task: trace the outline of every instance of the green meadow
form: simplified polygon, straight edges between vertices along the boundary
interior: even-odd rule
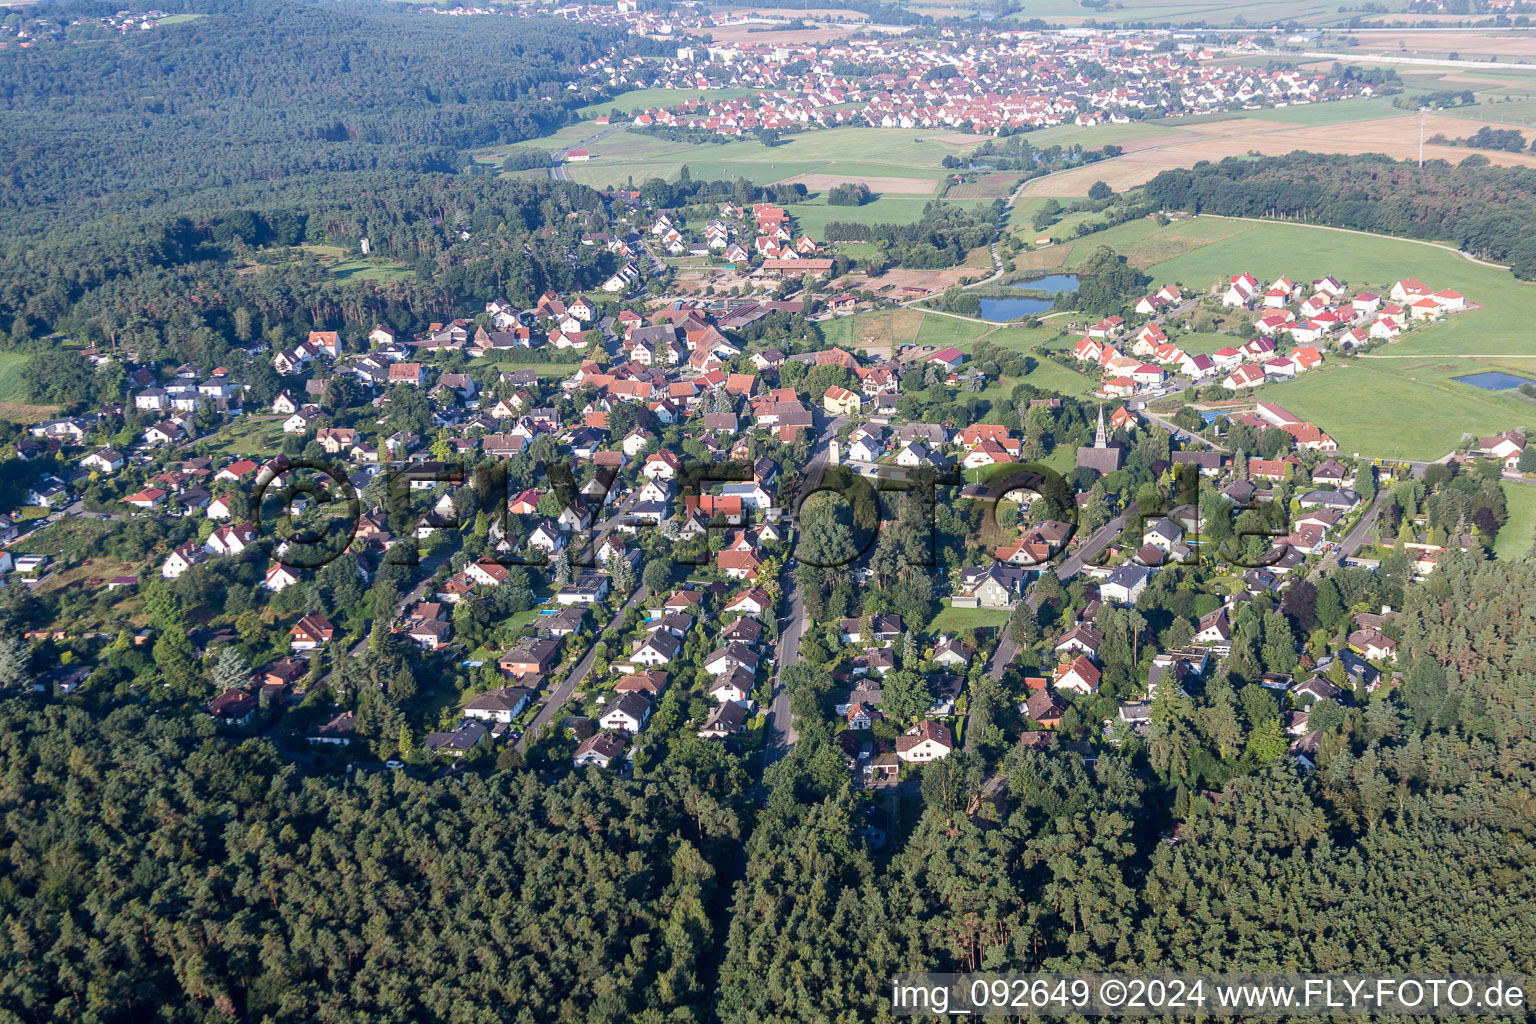
[[[1456,289],[1479,307],[1417,329],[1361,359],[1330,358],[1325,369],[1261,389],[1257,397],[1278,403],[1327,430],[1345,451],[1388,457],[1435,459],[1452,450],[1466,433],[1486,434],[1524,424],[1536,430],[1536,404],[1515,394],[1484,391],[1451,379],[1493,367],[1536,376],[1536,348],[1527,326],[1536,321],[1536,286],[1515,280],[1506,270],[1474,263],[1452,251],[1407,240],[1351,233],[1298,224],[1246,221],[1205,216],[1159,225],[1152,219],[1131,222],[1041,251],[1064,270],[1080,265],[1099,245],[1108,245],[1148,272],[1153,285],[1176,282],[1189,294],[1223,286],[1233,273],[1250,272],[1265,283],[1283,275],[1305,282],[1331,274],[1353,289],[1366,288],[1384,295],[1395,280],[1414,276],[1435,288]],[[1174,340],[1189,351],[1210,352],[1239,339],[1223,334],[1175,334]],[[997,343],[1027,347],[1044,342],[1020,331]],[[1052,386],[1063,393],[1082,393],[1069,379]],[[1063,370],[1051,364],[1036,371],[1059,375]],[[1063,341],[1045,342],[1058,349]]]
[[[29,357],[25,353],[15,352],[0,352],[0,402],[20,402],[25,400],[22,387],[21,370]]]
[[[567,167],[572,179],[595,186],[661,178],[674,181],[685,163],[695,179],[732,179],[741,176],[761,185],[802,174],[823,174],[850,181],[862,178],[911,179],[910,194],[934,194],[938,181],[946,174],[941,162],[946,155],[963,155],[981,143],[980,137],[954,142],[962,137],[951,132],[859,127],[838,127],[785,136],[780,144],[769,147],[756,140],[740,140],[723,143],[681,143],[621,129],[589,144],[592,161]],[[527,145],[550,145],[548,138]],[[875,191],[895,192],[889,187]]]
[[[1504,483],[1503,488],[1506,498],[1508,518],[1498,536],[1495,548],[1496,555],[1502,559],[1521,559],[1536,543],[1536,483]]]
[[[1315,422],[1335,438],[1342,452],[1377,457],[1434,460],[1453,450],[1466,434],[1485,435],[1523,425],[1536,431],[1536,404],[1507,392],[1486,391],[1452,380],[1453,376],[1486,368],[1472,361],[1434,360],[1404,362],[1366,359],[1334,360],[1323,368],[1278,385],[1261,389],[1258,398],[1280,404],[1300,418]]]

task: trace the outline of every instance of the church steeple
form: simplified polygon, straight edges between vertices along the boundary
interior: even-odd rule
[[[1103,449],[1107,447],[1107,438],[1103,414],[1103,408],[1101,403],[1098,410],[1097,428],[1094,445],[1095,448]]]

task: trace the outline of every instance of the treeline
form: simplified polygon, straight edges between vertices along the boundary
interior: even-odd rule
[[[1437,109],[1461,105],[1471,105],[1477,102],[1475,95],[1471,90],[1443,90],[1437,92],[1416,94],[1394,98],[1392,103],[1396,108],[1416,111],[1423,107]]]
[[[803,202],[809,193],[805,184],[784,182],[758,186],[746,178],[704,180],[693,178],[688,165],[684,163],[679,172],[679,179],[676,183],[653,177],[640,184],[636,190],[647,205],[657,209],[669,209],[704,203],[731,203],[745,208],[758,201],[785,204]]]
[[[369,170],[452,171],[464,149],[537,137],[570,120],[573,108],[602,96],[565,89],[579,67],[626,38],[621,31],[552,19],[453,18],[303,5],[285,0],[215,0],[197,6],[206,17],[166,30],[128,33],[108,41],[0,50],[0,131],[9,141],[0,154],[0,228],[33,231],[60,216],[89,217],[113,207],[107,199],[151,197],[317,173]]]
[[[0,911],[9,923],[0,939],[0,1013],[15,1019],[78,1019],[99,1017],[169,1021],[339,1019],[646,1022],[698,1017],[711,995],[700,979],[717,937],[710,906],[727,845],[740,837],[736,813],[678,773],[669,781],[620,781],[613,772],[578,772],[553,784],[521,769],[425,784],[384,772],[350,781],[307,777],[258,740],[236,745],[215,739],[208,720],[190,723],[133,707],[97,719],[84,710],[41,706],[11,696],[0,709]]]
[[[1513,152],[1522,152],[1528,147],[1522,132],[1516,129],[1498,129],[1485,125],[1463,141],[1468,147]]]
[[[1188,170],[1165,170],[1145,185],[1147,197],[1165,209],[1234,216],[1282,217],[1378,233],[1451,241],[1471,254],[1509,263],[1516,277],[1536,279],[1536,237],[1526,228],[1536,217],[1536,169],[1497,167],[1477,154],[1454,166],[1442,161],[1429,161],[1422,170],[1412,161],[1396,161],[1378,154],[1354,156],[1299,152],[1277,157],[1227,159]]]

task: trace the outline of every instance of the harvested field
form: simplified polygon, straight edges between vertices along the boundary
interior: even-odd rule
[[[15,402],[0,402],[0,417],[8,421],[20,424],[34,424],[51,418],[57,415],[60,407],[56,406],[37,405]]]
[[[847,174],[831,173],[804,173],[782,179],[774,184],[804,184],[810,191],[824,191],[845,183],[861,183],[877,194],[889,193],[919,195],[932,194],[938,182],[930,179],[863,175],[851,172]]]
[[[920,293],[930,294],[940,292],[965,277],[985,276],[987,271],[972,267],[963,266],[940,270],[891,269],[878,279],[866,279],[862,274],[849,274],[840,280],[839,287],[843,289],[866,289],[877,290],[890,287],[881,294],[903,301],[920,297]],[[907,292],[908,288],[920,289],[920,292]]]
[[[1536,58],[1536,33],[1512,28],[1485,32],[1442,29],[1413,30],[1393,29],[1353,29],[1350,34],[1359,40],[1359,46],[1349,48],[1344,52],[1361,55],[1378,52],[1395,55],[1439,55],[1454,52],[1465,55]]]
[[[1118,191],[1143,184],[1163,170],[1189,167],[1202,160],[1214,161],[1255,151],[1264,155],[1281,155],[1298,150],[1348,154],[1381,153],[1399,159],[1412,159],[1418,155],[1418,117],[1407,115],[1322,125],[1296,125],[1255,118],[1242,118],[1193,124],[1168,140],[1116,158],[1031,181],[1024,190],[1027,196],[1077,197],[1086,195],[1092,183],[1101,179]],[[1480,150],[1426,144],[1424,157],[1458,163],[1474,151],[1501,165],[1536,167],[1536,154]],[[1426,121],[1425,137],[1443,134],[1451,138],[1472,135],[1484,122],[1433,114]]]

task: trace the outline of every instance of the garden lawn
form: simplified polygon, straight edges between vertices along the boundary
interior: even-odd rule
[[[1006,609],[954,608],[946,604],[930,623],[929,628],[933,633],[957,633],[967,629],[982,627],[1001,627],[1007,623],[1012,613]]]
[[[237,418],[223,426],[214,436],[203,442],[211,452],[227,455],[271,456],[277,454],[285,436],[282,431],[283,417],[247,415]]]

